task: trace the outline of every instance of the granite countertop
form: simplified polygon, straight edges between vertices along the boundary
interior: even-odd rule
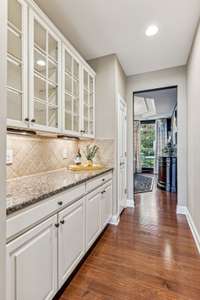
[[[101,170],[95,171],[86,171],[74,172],[67,169],[62,169],[38,174],[29,176],[26,176],[14,179],[7,180],[7,215],[18,211],[28,206],[38,202],[77,185],[95,177],[110,171],[114,169],[110,167],[111,168],[105,168]]]

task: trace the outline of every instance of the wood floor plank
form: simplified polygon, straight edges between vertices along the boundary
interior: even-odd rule
[[[200,257],[185,217],[181,215],[176,216],[176,195],[157,190],[151,193],[139,194],[136,197],[135,209],[129,208],[124,210],[119,226],[114,226],[110,225],[106,230],[87,258],[83,263],[66,288],[61,296],[56,298],[60,300],[78,300],[82,299],[89,300],[200,300]]]

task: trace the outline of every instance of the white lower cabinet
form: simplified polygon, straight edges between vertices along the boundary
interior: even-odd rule
[[[109,184],[101,193],[101,226],[102,230],[110,221],[112,216],[112,184]]]
[[[86,200],[86,249],[88,250],[92,244],[93,244],[97,237],[101,229],[101,219],[100,206],[101,196],[101,192],[96,192],[98,193],[93,193],[89,194]]]
[[[112,213],[112,181],[107,182],[65,208],[59,211],[55,209],[55,215],[42,222],[13,240],[7,244],[7,296],[6,300],[51,300],[67,279],[104,228],[109,223]],[[52,207],[51,201],[49,200],[50,207]],[[68,192],[65,197],[69,197]],[[47,215],[50,210],[47,209]]]
[[[79,262],[83,256],[85,252],[85,207],[84,202],[85,198],[84,198],[60,212],[58,216],[59,223],[58,240],[58,248],[59,253],[58,253],[59,287],[63,285],[67,279]]]
[[[7,245],[7,300],[48,300],[52,299],[57,290],[57,230],[55,226],[57,222],[57,216],[53,216],[39,225],[30,230],[26,233],[17,238],[12,242]]]

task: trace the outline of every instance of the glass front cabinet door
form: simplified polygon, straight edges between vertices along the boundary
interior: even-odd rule
[[[80,79],[81,75],[80,71],[81,71],[79,62],[71,52],[64,46],[63,49],[63,67],[64,65],[63,72],[63,127],[64,133],[79,136],[80,134],[81,110],[81,92],[80,94],[81,88],[81,81]]]
[[[8,0],[7,19],[7,125],[10,127],[26,127],[28,119],[27,102],[27,46],[27,7],[26,3],[22,0]]]
[[[38,17],[33,11],[30,11],[30,38],[29,42],[30,52],[30,68],[29,72],[30,87],[29,85],[30,93],[30,127],[35,129],[53,132],[59,132],[61,128],[61,41],[56,36],[54,32],[47,26],[45,22]]]
[[[82,118],[82,125],[81,132],[83,136],[85,136],[93,138],[95,133],[95,122],[94,118],[95,106],[95,76],[88,71],[83,67],[83,94]]]

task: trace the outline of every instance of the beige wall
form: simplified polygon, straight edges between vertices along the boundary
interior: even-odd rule
[[[96,73],[96,116],[95,114],[96,122],[96,139],[114,139],[115,131],[115,123],[116,121],[114,112],[115,110],[115,55],[110,55],[102,57],[92,60],[90,60],[89,63]]]
[[[113,176],[113,197],[114,201],[113,206],[114,207],[113,214],[116,215],[119,213],[118,195],[117,188],[118,185],[117,180],[117,154],[117,146],[118,146],[117,142],[118,138],[117,125],[118,125],[117,114],[118,94],[125,99],[126,93],[126,77],[117,57],[115,54],[112,54],[92,60],[88,62],[96,72],[96,139],[110,139],[114,140],[114,166],[115,168]]]
[[[5,89],[6,83],[6,25],[5,27],[7,12],[6,14],[7,1],[3,0],[1,1],[0,18],[0,39],[1,43],[0,48],[0,104],[0,299],[6,299],[5,292],[5,280],[6,276],[5,265],[5,242],[6,226],[5,221],[6,217],[6,213],[5,206],[6,208],[5,194],[5,190],[6,186],[5,179],[6,174],[5,161],[6,136],[5,130],[6,124],[6,93]]]
[[[130,199],[133,194],[133,141],[133,92],[138,91],[159,88],[178,85],[178,159],[178,205],[185,206],[187,201],[187,111],[186,88],[186,67],[177,67],[153,72],[128,77],[127,82],[127,92],[128,114],[128,194]]]
[[[127,78],[121,65],[117,57],[115,57],[115,64],[116,72],[115,70],[116,80],[116,93],[119,94],[126,102],[126,78]]]
[[[199,26],[194,42],[190,58],[188,63],[187,78],[188,107],[188,208],[200,236],[200,202],[199,198],[200,192],[200,177],[199,173],[200,167],[200,28]]]

